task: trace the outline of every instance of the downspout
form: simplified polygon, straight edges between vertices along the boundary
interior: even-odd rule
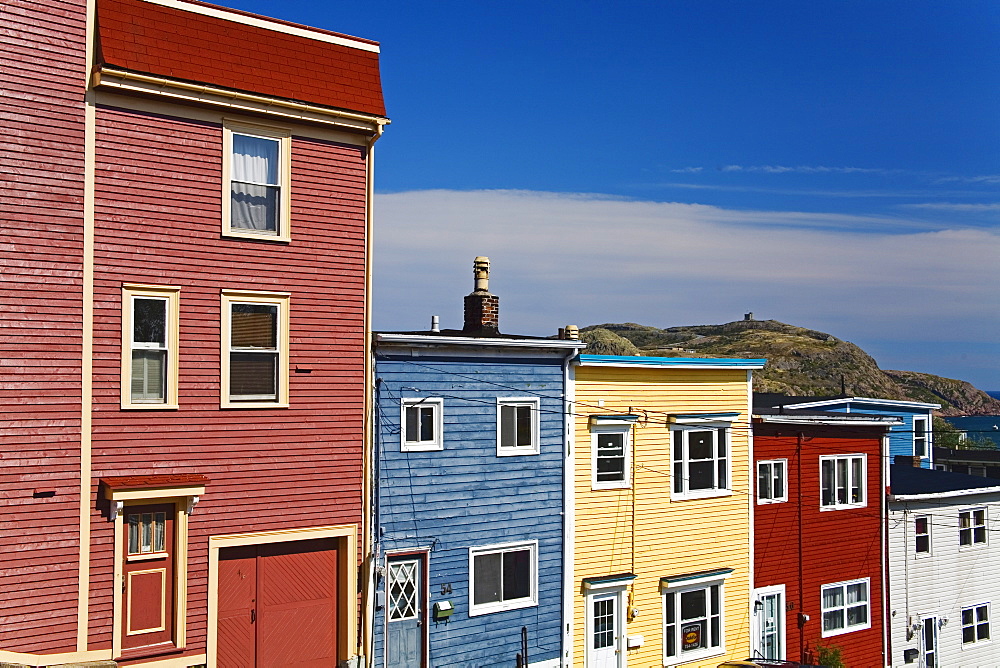
[[[573,665],[573,597],[575,546],[575,479],[574,459],[575,429],[575,375],[574,368],[579,358],[579,350],[575,349],[563,360],[563,391],[564,440],[565,444],[563,470],[563,574],[562,657],[560,665],[567,668]]]
[[[372,664],[374,597],[375,584],[374,579],[376,555],[373,554],[374,534],[378,527],[377,518],[372,517],[372,495],[375,488],[374,477],[379,473],[373,470],[373,419],[374,411],[373,400],[374,376],[372,330],[372,273],[374,173],[374,145],[383,133],[384,125],[380,122],[367,144],[366,169],[365,288],[364,319],[364,390],[362,518],[362,571],[360,581],[363,585],[364,599],[363,621],[357,651],[360,656],[357,666],[362,660],[369,668]]]
[[[882,567],[882,597],[883,651],[883,666],[891,666],[891,649],[890,640],[891,614],[889,607],[888,539],[888,504],[887,493],[889,489],[889,484],[888,434],[884,432],[881,438],[880,474],[882,487],[881,492],[881,514],[882,520],[880,529],[882,533],[881,563]]]
[[[797,487],[797,522],[798,528],[797,532],[798,588],[798,606],[799,610],[798,619],[800,655],[799,661],[807,664],[807,649],[805,627],[804,597],[803,560],[803,491],[801,470],[802,466],[802,448],[803,432],[798,432],[797,437],[796,449]]]

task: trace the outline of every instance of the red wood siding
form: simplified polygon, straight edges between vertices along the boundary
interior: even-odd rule
[[[879,430],[754,424],[754,460],[788,459],[788,503],[756,504],[754,521],[755,537],[755,587],[784,584],[787,604],[795,607],[785,612],[786,652],[788,660],[815,663],[815,648],[821,644],[841,647],[847,666],[882,666],[883,631],[880,515],[881,491],[881,439]],[[821,455],[867,453],[866,508],[820,511],[820,459]],[[821,589],[824,585],[870,577],[871,628],[822,639]],[[809,615],[810,619],[801,629],[797,619],[800,612]],[[801,447],[796,455],[801,432]]]
[[[79,551],[79,471],[81,323],[81,261],[83,214],[85,0],[4,1],[0,48],[4,77],[0,92],[4,135],[0,142],[0,170],[4,175],[0,204],[6,219],[0,277],[0,344],[5,352],[0,360],[0,401],[4,408],[0,446],[0,502],[3,506],[0,529],[0,649],[23,652],[73,651],[76,643],[76,603]],[[55,490],[53,498],[34,498],[34,490]]]
[[[221,238],[221,126],[100,107],[98,113],[95,290],[95,354],[94,477],[164,473],[199,473],[212,480],[190,520],[188,647],[204,649],[206,627],[208,535],[361,522],[365,252],[365,162],[363,149],[294,136],[292,142],[292,240],[289,244]],[[290,291],[290,409],[220,409],[220,290],[225,288]],[[179,411],[120,410],[121,284],[125,282],[181,286]],[[112,525],[94,515],[91,647],[110,642]]]

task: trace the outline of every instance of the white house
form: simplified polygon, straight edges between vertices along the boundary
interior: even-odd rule
[[[913,458],[897,457],[892,469],[888,500],[889,622],[892,667],[935,668],[939,666],[1000,666],[1000,627],[996,627],[995,615],[1000,616],[1000,499],[1000,481],[975,476],[913,467]]]

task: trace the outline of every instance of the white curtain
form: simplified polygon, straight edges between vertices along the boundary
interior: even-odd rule
[[[278,182],[279,161],[279,140],[232,133],[233,147],[231,181],[232,192],[231,207],[231,228],[277,232],[277,217],[280,189]]]

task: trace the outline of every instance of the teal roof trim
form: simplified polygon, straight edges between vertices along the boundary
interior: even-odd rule
[[[718,412],[714,413],[701,413],[679,414],[670,414],[670,417],[677,419],[709,419],[732,420],[739,416],[740,412]]]
[[[581,354],[579,358],[582,364],[604,364],[650,366],[675,367],[697,367],[760,368],[766,364],[767,359],[717,358],[656,357],[635,356],[597,355]]]
[[[734,568],[723,568],[704,571],[673,576],[665,576],[660,579],[661,584],[675,584],[681,582],[693,580],[724,576],[734,572]]]
[[[618,582],[631,582],[638,577],[632,573],[623,573],[609,576],[587,577],[582,579],[583,583],[590,585],[603,585]]]

